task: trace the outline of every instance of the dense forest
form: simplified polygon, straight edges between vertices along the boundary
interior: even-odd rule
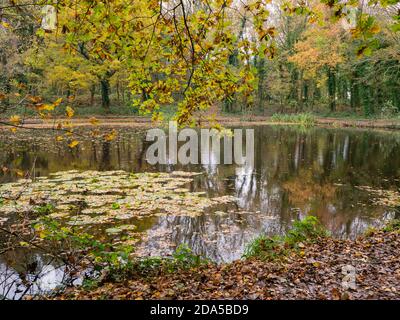
[[[70,114],[76,110],[78,114],[116,114],[152,113],[155,118],[177,111],[182,122],[187,122],[190,114],[216,105],[221,112],[263,114],[305,112],[328,114],[344,112],[366,116],[374,115],[389,118],[394,116],[400,111],[400,8],[396,1],[283,1],[140,1],[130,4],[126,1],[59,1],[52,22],[50,13],[43,9],[44,0],[32,5],[31,1],[2,1],[0,8],[0,42],[1,72],[0,77],[1,111],[9,116],[23,112],[28,116],[38,112],[44,118],[55,108],[49,104],[63,97],[62,110],[68,105]],[[20,100],[25,97],[31,101],[27,108]]]

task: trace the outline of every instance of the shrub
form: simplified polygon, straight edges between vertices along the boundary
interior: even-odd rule
[[[199,255],[194,254],[192,250],[186,245],[188,244],[180,244],[175,251],[172,256],[172,262],[174,269],[178,269],[182,268],[184,269],[201,266],[200,265],[208,262],[207,259],[206,259]]]
[[[289,230],[285,236],[281,236],[269,237],[262,235],[256,238],[247,246],[243,255],[244,258],[256,257],[263,260],[272,259],[286,254],[288,248],[296,249],[299,243],[313,242],[318,238],[327,236],[329,234],[319,222],[317,218],[313,216],[309,216],[301,220],[294,222],[293,227]]]
[[[286,243],[290,245],[290,246],[294,246],[300,242],[315,241],[317,238],[327,236],[327,232],[325,228],[321,225],[317,218],[313,216],[308,216],[301,220],[295,221],[292,228],[288,232],[284,239]]]
[[[280,254],[282,249],[283,249],[282,242],[280,237],[268,237],[264,235],[260,235],[251,242],[245,249],[243,256],[244,258],[257,257],[263,260],[272,259],[276,258]]]
[[[399,112],[398,108],[391,102],[393,101],[386,101],[383,105],[382,109],[381,110],[381,117],[384,118],[392,118],[392,117],[397,115]]]

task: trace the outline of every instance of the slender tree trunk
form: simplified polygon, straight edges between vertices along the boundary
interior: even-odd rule
[[[266,72],[265,67],[265,59],[261,57],[257,64],[258,70],[259,81],[258,86],[258,106],[260,113],[264,114],[264,107],[266,95],[265,93],[265,89],[264,85]]]
[[[110,110],[110,96],[109,98],[110,91],[110,87],[108,79],[104,79],[100,80],[101,89],[102,105],[106,112],[109,112]]]
[[[120,102],[120,90],[119,79],[117,79],[116,86],[117,96],[117,100],[119,104]]]
[[[328,89],[329,97],[330,103],[329,101],[330,107],[330,111],[335,111],[336,107],[336,83],[335,74],[330,67],[328,70]]]
[[[357,82],[357,71],[354,71],[352,75],[352,78],[350,83],[351,87],[350,105],[353,110],[359,108],[360,104],[359,90],[359,86]]]
[[[90,93],[90,105],[93,106],[94,102],[94,98],[96,87],[94,84],[91,86]]]

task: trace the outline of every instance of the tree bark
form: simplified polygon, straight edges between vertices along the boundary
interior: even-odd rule
[[[102,108],[104,108],[106,112],[109,112],[110,110],[110,99],[109,95],[110,91],[110,87],[108,79],[102,79],[101,81],[100,79],[101,90],[102,104]]]
[[[336,82],[335,75],[334,71],[330,68],[328,70],[328,89],[329,97],[330,103],[329,101],[330,107],[330,111],[334,112],[336,108]]]

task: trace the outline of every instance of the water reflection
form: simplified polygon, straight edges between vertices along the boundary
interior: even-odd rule
[[[16,179],[12,169],[30,170],[36,157],[35,174],[39,176],[62,170],[79,169],[113,170],[118,169],[135,172],[148,171],[168,171],[179,170],[204,172],[191,186],[193,191],[206,191],[209,196],[230,194],[237,197],[239,206],[243,212],[231,208],[218,215],[205,214],[200,217],[160,217],[141,222],[145,225],[143,240],[138,247],[138,251],[145,255],[161,255],[170,253],[182,242],[188,243],[196,253],[203,254],[216,261],[229,261],[240,257],[246,244],[259,233],[273,234],[282,233],[289,227],[293,220],[312,213],[317,216],[336,237],[354,237],[365,230],[368,225],[380,223],[386,219],[391,219],[395,214],[394,210],[371,204],[370,194],[354,187],[362,185],[375,188],[397,190],[399,186],[400,160],[400,134],[392,132],[377,132],[349,129],[329,129],[317,128],[306,130],[293,127],[261,126],[255,128],[255,152],[254,166],[218,165],[213,162],[208,165],[167,165],[151,166],[144,159],[147,146],[143,136],[129,129],[121,129],[118,139],[112,142],[84,141],[74,150],[62,147],[48,137],[21,137],[17,142],[2,132],[0,142],[0,165],[8,168],[0,177],[0,183]],[[2,268],[6,265],[3,259]]]
[[[33,295],[39,293],[48,293],[55,289],[61,284],[71,280],[67,275],[65,266],[59,263],[53,259],[45,256],[41,253],[35,252],[27,252],[23,250],[18,250],[14,251],[10,251],[0,256],[0,300],[4,298],[16,300],[28,295]]]

